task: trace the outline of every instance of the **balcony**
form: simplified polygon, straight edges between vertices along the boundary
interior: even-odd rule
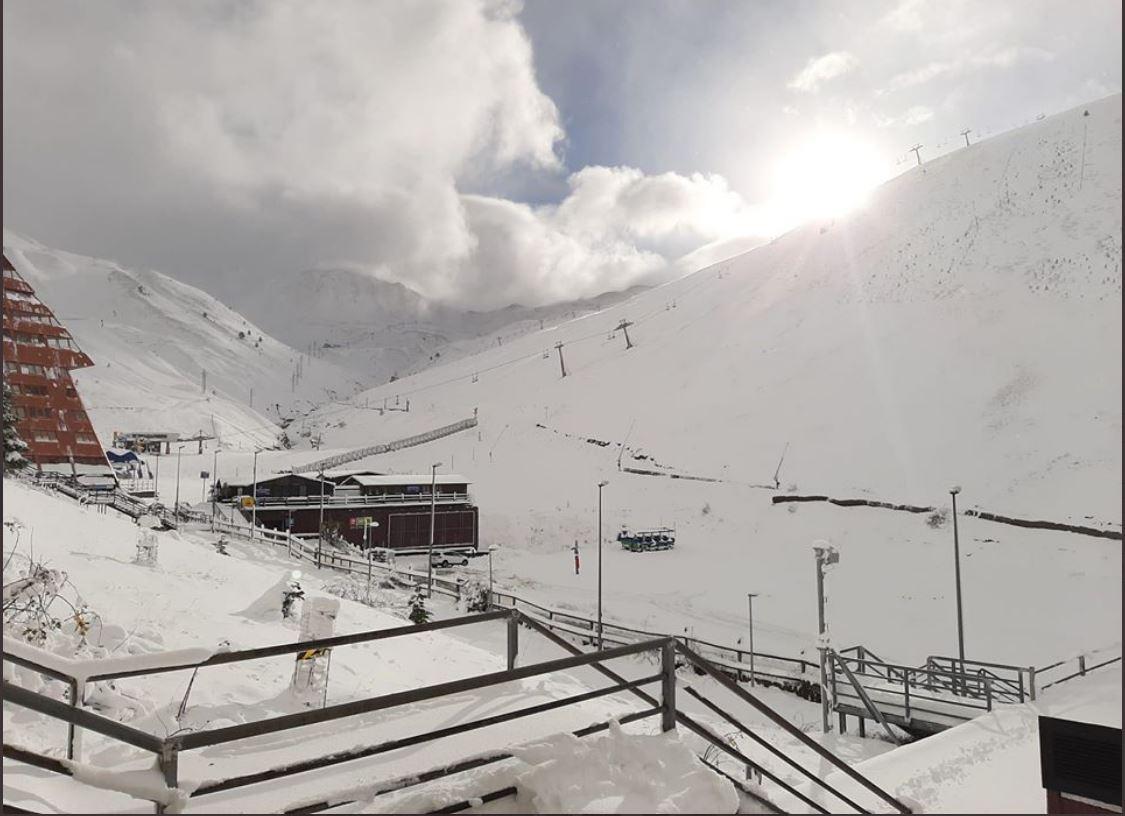
[[[356,507],[409,504],[431,504],[430,494],[401,494],[327,496],[322,497],[318,495],[287,497],[259,497],[256,504],[260,509],[283,508],[319,507],[323,501],[324,507]],[[472,504],[470,493],[437,493],[435,503],[440,505],[455,504]],[[241,497],[235,497],[233,501],[238,502]]]

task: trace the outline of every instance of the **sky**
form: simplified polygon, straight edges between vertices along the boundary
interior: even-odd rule
[[[962,129],[978,140],[1121,90],[1121,7],[1113,0],[960,0],[845,3],[804,0],[577,0],[411,0],[241,0],[162,3],[9,0],[3,4],[4,225],[53,247],[160,270],[236,303],[271,281],[309,268],[344,267],[408,285],[426,296],[473,308],[539,304],[669,279],[754,246],[805,220],[836,217],[859,205],[871,187],[915,165],[914,144],[924,160],[965,146]]]

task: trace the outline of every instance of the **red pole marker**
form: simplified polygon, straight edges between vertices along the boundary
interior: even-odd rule
[[[575,574],[577,575],[579,574],[580,566],[579,556],[578,553],[575,553],[575,559],[574,557],[575,567]]]

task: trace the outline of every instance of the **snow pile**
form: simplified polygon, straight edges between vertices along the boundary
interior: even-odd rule
[[[704,766],[674,732],[652,736],[625,734],[617,723],[611,723],[608,736],[580,739],[570,734],[562,734],[532,745],[511,750],[518,759],[533,767],[516,775],[517,805],[520,812],[541,813],[736,813],[740,799],[733,785]]]

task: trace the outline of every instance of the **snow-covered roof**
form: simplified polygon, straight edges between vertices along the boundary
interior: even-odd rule
[[[388,474],[384,475],[357,475],[350,477],[348,481],[364,486],[388,486],[412,484],[429,484],[432,480],[431,474]],[[454,474],[440,474],[432,479],[439,484],[443,485],[454,484],[466,484],[470,483],[465,477]]]
[[[314,475],[286,473],[260,475],[255,482],[260,486],[275,481],[291,477],[305,480],[319,484],[321,480]],[[223,484],[232,487],[249,487],[255,484],[254,478],[246,478],[242,478],[227,480],[219,479]],[[329,485],[334,484],[326,478],[324,482]]]

